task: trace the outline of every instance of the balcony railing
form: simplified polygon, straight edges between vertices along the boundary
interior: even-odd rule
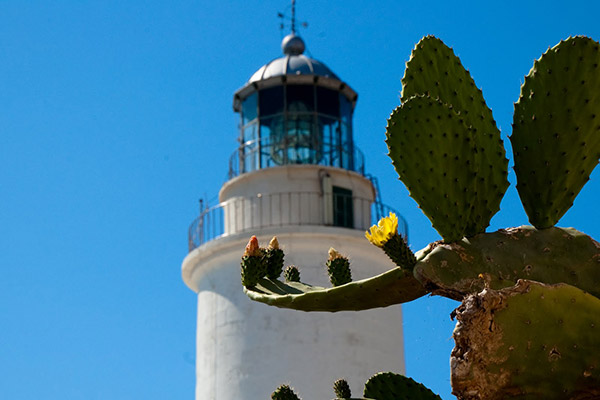
[[[325,207],[326,203],[332,205],[333,199],[316,192],[291,192],[289,193],[277,193],[252,197],[241,197],[235,198],[206,209],[190,225],[188,233],[189,252],[205,243],[219,237],[246,232],[254,232],[260,229],[290,225],[340,226],[334,225],[332,213],[327,211],[331,207]],[[374,203],[372,200],[349,195],[347,201],[352,204],[351,209],[351,217],[353,229],[365,230],[378,221],[381,217],[386,216],[392,211],[398,216],[399,224],[398,229],[401,234],[408,238],[408,225],[402,216],[391,208],[380,203]]]
[[[241,174],[261,169],[285,165],[307,164],[331,166],[346,169],[365,175],[364,155],[356,146],[330,143],[326,141],[319,141],[304,143],[296,138],[288,138],[277,141],[273,141],[269,136],[265,138],[244,143],[230,156],[228,178],[231,179]]]

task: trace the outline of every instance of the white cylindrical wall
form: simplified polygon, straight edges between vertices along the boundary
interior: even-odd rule
[[[332,186],[335,186],[352,191],[353,224],[356,229],[367,229],[371,223],[371,206],[375,197],[374,189],[370,181],[356,172],[332,167],[309,165],[288,165],[279,167],[264,169],[241,175],[226,183],[220,191],[219,197],[224,213],[224,233],[228,235],[250,230],[283,225],[331,225],[333,204]]]
[[[359,312],[309,313],[272,307],[249,300],[243,292],[240,280],[240,259],[249,235],[243,234],[224,237],[209,242],[191,252],[184,261],[182,273],[185,283],[198,294],[197,369],[196,400],[250,400],[269,399],[272,391],[281,383],[290,383],[303,399],[324,400],[333,398],[332,383],[341,376],[347,378],[356,397],[361,396],[364,383],[373,374],[380,371],[405,372],[404,361],[401,306]],[[276,233],[285,252],[285,263],[300,266],[303,282],[325,286],[329,286],[324,264],[330,246],[349,256],[354,280],[373,276],[394,267],[385,255],[365,239],[363,232],[350,229],[313,226],[286,226],[260,232],[259,240],[263,246]]]

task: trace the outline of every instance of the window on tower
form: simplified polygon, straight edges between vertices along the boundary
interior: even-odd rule
[[[341,227],[352,228],[354,227],[353,214],[354,214],[353,207],[352,191],[343,187],[332,186],[333,202],[333,225]]]

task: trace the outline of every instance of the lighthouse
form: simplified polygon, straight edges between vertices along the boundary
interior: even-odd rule
[[[275,234],[285,254],[285,265],[295,265],[300,269],[302,281],[329,286],[325,265],[330,246],[350,258],[353,279],[363,279],[389,270],[393,265],[381,251],[365,240],[364,231],[390,210],[380,203],[374,178],[366,174],[364,157],[353,141],[352,117],[357,98],[356,92],[323,63],[306,56],[304,42],[293,30],[282,42],[283,55],[260,67],[234,95],[233,108],[239,115],[239,145],[229,160],[229,179],[219,191],[219,204],[204,208],[189,229],[189,253],[182,264],[182,276],[186,285],[197,294],[196,400],[251,400],[268,399],[275,388],[282,383],[290,384],[303,399],[325,400],[333,397],[332,382],[341,377],[348,379],[355,398],[361,396],[363,385],[370,376],[380,371],[405,372],[401,305],[358,312],[310,313],[276,308],[253,302],[244,295],[240,281],[240,259],[250,236],[256,235],[264,247]],[[400,216],[400,232],[406,234],[406,225]]]

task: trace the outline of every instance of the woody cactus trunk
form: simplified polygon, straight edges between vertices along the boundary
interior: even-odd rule
[[[350,271],[345,269],[341,277],[332,276],[333,288],[320,288],[289,279],[285,282],[273,276],[256,279],[250,269],[259,269],[256,259],[248,256],[243,264],[243,279],[253,276],[244,289],[250,299],[279,307],[308,311],[361,310],[407,302],[429,293],[462,301],[456,312],[455,347],[451,355],[452,392],[460,399],[600,399],[600,244],[577,229],[555,227],[583,187],[600,158],[600,45],[588,37],[571,37],[550,48],[536,62],[524,81],[515,109],[511,139],[518,192],[531,225],[485,232],[507,189],[508,164],[501,135],[480,90],[451,48],[433,36],[426,36],[415,46],[404,75],[401,102],[388,119],[386,138],[390,157],[397,173],[442,239],[414,254],[397,231],[397,220],[392,214],[367,231],[367,239],[387,253],[396,266],[385,273],[362,281],[350,282]],[[369,384],[364,395],[376,399],[409,398],[409,391],[382,394]],[[391,374],[376,379],[403,379]]]

